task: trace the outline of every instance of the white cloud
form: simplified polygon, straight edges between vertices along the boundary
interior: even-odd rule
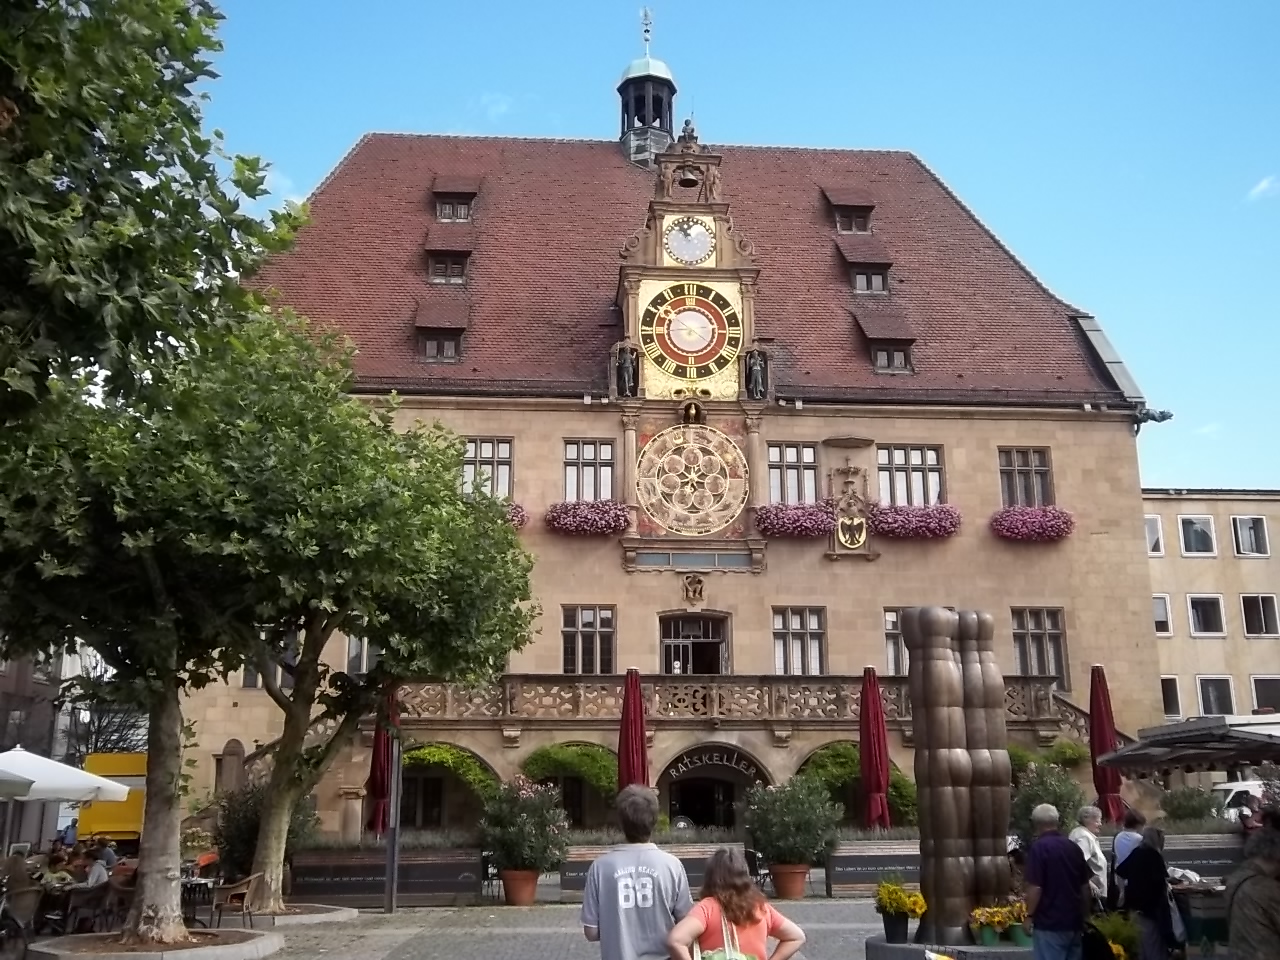
[[[297,189],[290,177],[273,169],[268,171],[265,182],[265,186],[270,195],[277,200],[286,200],[298,203],[304,202],[306,198]]]
[[[506,94],[496,93],[488,93],[481,96],[480,105],[490,121],[495,121],[510,111],[514,105],[514,99]]]
[[[1221,429],[1221,425],[1215,421],[1196,428],[1193,432],[1198,435],[1209,435],[1217,433]]]
[[[1271,195],[1280,194],[1280,178],[1274,175],[1268,175],[1261,180],[1248,192],[1248,200],[1256,200]]]

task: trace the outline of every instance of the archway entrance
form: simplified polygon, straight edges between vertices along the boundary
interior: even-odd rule
[[[665,796],[668,815],[673,824],[683,818],[698,827],[734,828],[738,823],[738,808],[744,799],[747,789],[754,784],[767,782],[767,776],[754,759],[730,746],[711,744],[689,749],[672,760],[664,770],[658,781],[660,793]]]

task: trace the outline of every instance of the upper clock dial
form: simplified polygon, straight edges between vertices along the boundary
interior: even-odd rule
[[[715,249],[715,237],[712,228],[700,218],[690,216],[680,218],[672,222],[664,232],[664,246],[667,253],[671,258],[679,263],[691,266],[703,263],[711,257]]]
[[[669,374],[687,380],[698,380],[710,377],[723,370],[737,358],[742,345],[742,320],[732,302],[722,294],[707,285],[683,282],[666,288],[652,298],[640,317],[639,330],[641,345],[649,359]]]

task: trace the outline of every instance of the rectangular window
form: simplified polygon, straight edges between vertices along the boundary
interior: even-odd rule
[[[1153,610],[1153,618],[1155,633],[1161,636],[1167,636],[1172,634],[1172,629],[1170,605],[1170,599],[1168,595],[1157,594],[1152,596]]]
[[[817,607],[777,608],[773,609],[773,633],[775,649],[775,673],[782,675],[821,675],[825,673],[825,613],[824,608]]]
[[[346,672],[353,676],[363,676],[375,667],[380,657],[380,648],[363,637],[349,636],[347,647]]]
[[[1176,719],[1181,717],[1179,681],[1176,677],[1161,677],[1161,685],[1164,714],[1167,719]]]
[[[562,611],[563,668],[564,674],[593,675],[614,674],[615,629],[615,612],[612,606],[563,606]]]
[[[877,347],[872,350],[873,365],[878,372],[905,373],[912,372],[910,350],[907,346],[900,347]]]
[[[1241,598],[1245,635],[1249,637],[1273,637],[1280,636],[1280,619],[1277,615],[1277,599],[1275,595],[1260,594],[1258,595],[1242,595]]]
[[[775,504],[812,504],[818,501],[817,466],[817,446],[812,444],[787,444],[769,443],[768,448],[769,474],[769,502]]]
[[[888,291],[888,271],[859,269],[853,272],[854,288],[856,292],[865,293],[883,293]]]
[[[1233,686],[1231,678],[1224,676],[1199,676],[1197,680],[1200,704],[1200,712],[1202,716],[1229,716],[1235,714]]]
[[[1213,516],[1180,516],[1178,520],[1181,540],[1181,551],[1184,556],[1216,556],[1216,539]]]
[[[1049,506],[1054,504],[1054,497],[1049,448],[1000,448],[998,453],[1003,503],[1004,507],[1021,506]]]
[[[1234,546],[1236,555],[1242,557],[1269,557],[1269,542],[1267,534],[1266,518],[1261,516],[1232,516]]]
[[[944,502],[943,466],[940,446],[881,446],[877,449],[879,501],[884,504],[924,506]]]
[[[1015,658],[1018,674],[1026,676],[1051,676],[1056,678],[1055,687],[1064,691],[1068,689],[1068,678],[1065,655],[1066,644],[1062,610],[1055,608],[1012,608],[1012,615]]]
[[[1161,516],[1148,514],[1145,518],[1145,526],[1148,552],[1149,556],[1164,556]]]
[[[1253,708],[1258,711],[1267,710],[1280,712],[1280,676],[1252,676],[1251,681],[1253,689]]]
[[[438,196],[436,204],[437,220],[441,222],[469,222],[471,218],[471,203],[469,198],[460,196]]]
[[[431,283],[450,284],[465,284],[466,278],[468,255],[463,253],[451,254],[430,254],[428,262],[428,278]]]
[[[872,209],[867,207],[840,206],[835,208],[837,229],[839,233],[870,233],[870,222]]]
[[[609,440],[566,440],[564,446],[565,501],[594,501],[613,499],[614,452],[614,442]]]
[[[901,629],[900,610],[896,608],[887,608],[883,610],[887,674],[893,676],[907,676],[909,668],[909,659]]]
[[[257,670],[253,667],[245,665],[242,670],[242,687],[249,689],[258,689],[261,685],[261,679]]]
[[[417,345],[419,356],[429,362],[451,363],[460,360],[462,332],[430,329],[419,329],[417,333]]]
[[[1221,595],[1188,595],[1188,604],[1190,629],[1193,637],[1220,637],[1225,635],[1225,625]]]
[[[468,438],[465,444],[462,491],[467,493],[478,490],[496,497],[510,497],[512,490],[512,440],[496,438]]]

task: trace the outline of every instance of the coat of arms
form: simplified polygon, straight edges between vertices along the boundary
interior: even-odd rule
[[[866,496],[866,472],[846,458],[845,465],[832,470],[832,494],[834,498],[835,523],[833,531],[832,552],[867,552],[870,533],[868,518],[868,502]]]

